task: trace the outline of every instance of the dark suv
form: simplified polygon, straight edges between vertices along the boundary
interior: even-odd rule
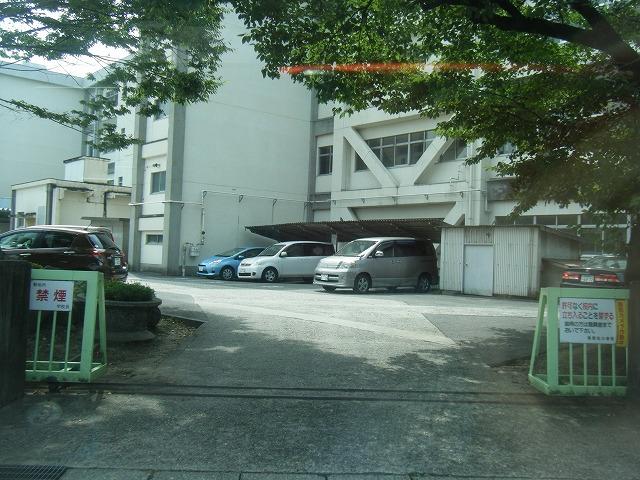
[[[107,279],[127,280],[128,268],[125,254],[116,244],[110,231],[102,227],[64,226],[38,225],[38,226],[22,228],[10,231],[0,235],[0,258],[25,260],[49,268],[70,270],[101,271]]]

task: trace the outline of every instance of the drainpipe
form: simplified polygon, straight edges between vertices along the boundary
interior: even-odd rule
[[[200,245],[204,245],[205,241],[205,199],[207,195],[207,191],[203,190],[201,193],[201,220],[200,237],[201,235],[200,241]]]
[[[103,192],[103,218],[107,218],[107,204],[108,194],[111,193],[124,193],[119,191],[113,190],[107,190]]]
[[[54,191],[57,185],[53,183],[48,183],[47,186],[46,214],[45,224],[51,225],[53,222],[53,197]]]

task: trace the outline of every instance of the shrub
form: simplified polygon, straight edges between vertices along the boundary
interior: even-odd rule
[[[125,283],[114,280],[109,280],[104,283],[105,300],[122,301],[147,301],[151,300],[155,297],[155,293],[153,289],[149,287],[136,282],[132,283]]]

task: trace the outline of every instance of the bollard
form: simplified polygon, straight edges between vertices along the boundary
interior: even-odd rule
[[[25,378],[26,340],[28,311],[28,299],[31,271],[31,266],[28,262],[18,261],[0,261],[0,407],[18,399],[23,395]]]

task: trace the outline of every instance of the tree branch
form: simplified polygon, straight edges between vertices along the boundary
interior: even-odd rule
[[[471,18],[475,23],[491,25],[501,30],[537,35],[560,40],[588,47],[607,54],[620,69],[632,73],[636,82],[640,83],[640,54],[627,44],[611,26],[605,17],[587,0],[577,0],[571,4],[572,8],[583,16],[593,28],[589,30],[562,23],[559,23],[544,19],[524,16],[509,0],[495,0],[494,4],[507,12],[509,16],[488,12],[488,15],[476,15]],[[423,11],[427,12],[436,8],[446,6],[462,6],[470,9],[475,8],[474,3],[467,0],[418,0]]]

